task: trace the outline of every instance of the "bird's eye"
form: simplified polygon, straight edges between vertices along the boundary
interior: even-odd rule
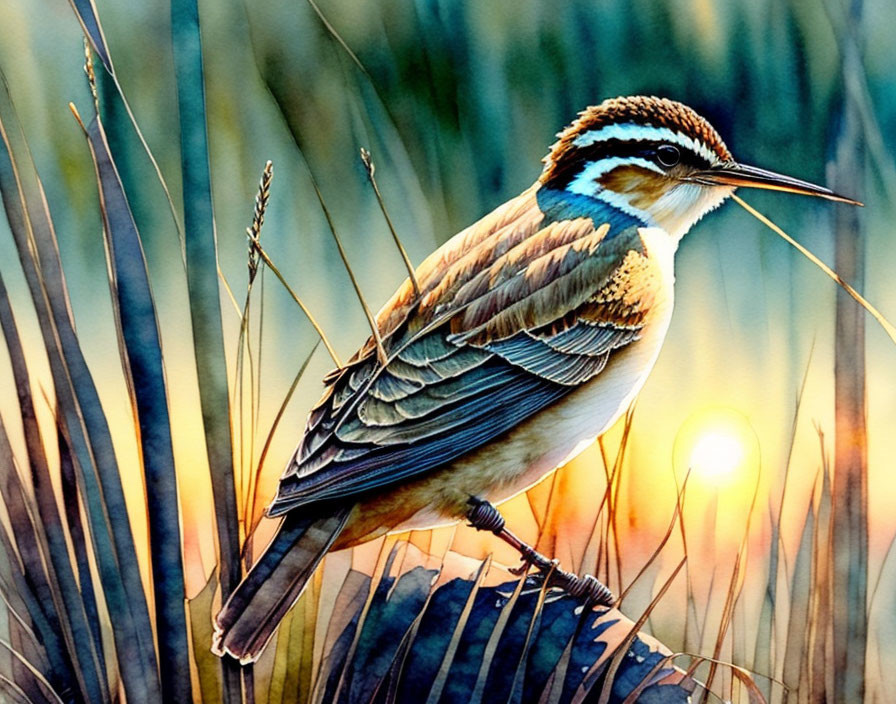
[[[669,144],[665,144],[658,147],[655,152],[658,163],[663,167],[670,168],[678,164],[681,156],[678,147]]]

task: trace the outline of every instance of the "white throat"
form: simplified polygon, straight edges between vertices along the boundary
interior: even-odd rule
[[[654,223],[677,240],[684,236],[703,216],[720,206],[734,192],[733,188],[683,183],[666,193],[653,204],[648,212]]]

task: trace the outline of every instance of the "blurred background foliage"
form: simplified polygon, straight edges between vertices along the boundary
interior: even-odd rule
[[[863,96],[870,165],[860,198],[867,263],[864,292],[891,320],[896,318],[896,249],[892,241],[896,115],[896,45],[890,39],[896,8],[889,0],[865,0],[861,73],[844,76],[841,46],[850,33],[841,0],[718,2],[707,0],[559,1],[319,0],[317,6],[296,0],[200,2],[219,268],[241,304],[247,283],[245,230],[264,160],[273,159],[276,174],[262,239],[268,252],[319,319],[344,360],[367,338],[367,327],[309,181],[308,168],[317,179],[368,301],[376,309],[405,276],[358,156],[359,146],[370,149],[388,210],[415,264],[447,238],[534,181],[553,136],[585,106],[619,94],[650,93],[682,100],[710,119],[739,160],[822,183],[826,182],[847,85]],[[569,468],[509,505],[510,525],[571,568],[600,569],[615,590],[630,583],[663,537],[676,503],[676,441],[688,420],[719,407],[743,415],[758,440],[758,456],[744,476],[726,487],[693,481],[683,513],[689,536],[687,584],[674,585],[646,628],[672,648],[712,654],[734,564],[746,563],[737,580],[739,597],[722,655],[782,680],[798,573],[807,520],[817,520],[833,425],[834,284],[739,208],[730,204],[698,225],[682,243],[677,262],[677,307],[665,349],[638,404],[615,493],[613,532],[620,547],[600,551],[590,539],[606,481],[599,448],[593,448]],[[147,543],[138,447],[123,375],[114,354],[116,339],[90,155],[66,105],[89,106],[80,28],[64,0],[17,0],[0,5],[0,61],[47,192],[81,343],[111,424],[138,546]],[[100,106],[146,253],[160,321],[181,500],[188,594],[200,594],[216,562],[212,510],[179,235],[151,165],[106,85]],[[892,345],[876,326],[867,331],[869,458],[870,585],[869,698],[896,688],[893,648],[896,641],[896,558],[888,558],[896,525],[892,424],[896,411]],[[123,88],[181,213],[179,132],[168,4],[96,0],[109,48]],[[257,288],[253,328],[258,399],[257,428],[247,421],[254,399],[233,406],[238,480],[245,483],[287,389],[318,338],[289,297],[269,274]],[[284,415],[261,473],[256,516],[270,495],[332,361],[318,349]],[[779,194],[746,194],[747,198],[826,261],[833,261],[832,205]],[[493,539],[462,528],[409,536],[425,552],[514,561]],[[5,221],[0,224],[0,260],[27,349],[39,350],[39,335]],[[686,551],[671,542],[629,596],[630,615],[636,619]],[[17,452],[23,452],[5,351],[0,349],[0,408]],[[230,378],[235,378],[240,319],[226,293],[221,295]],[[369,573],[391,544],[376,544],[335,559]],[[37,351],[27,358],[33,379],[48,378],[46,359]],[[611,459],[621,436],[618,427],[604,442]],[[38,409],[43,428],[54,424],[47,406]],[[759,482],[755,509],[748,524],[753,487]],[[780,547],[780,573],[768,556]]]

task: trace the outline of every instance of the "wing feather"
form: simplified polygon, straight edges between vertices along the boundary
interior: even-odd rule
[[[600,373],[614,351],[638,339],[659,282],[653,277],[644,245],[636,226],[620,227],[618,213],[598,228],[591,217],[546,221],[533,192],[456,237],[443,253],[440,249],[421,266],[422,295],[413,306],[401,290],[378,317],[391,361],[381,367],[368,343],[343,370],[329,376],[327,392],[311,412],[303,441],[281,481],[279,492],[268,513],[274,516],[301,505],[360,493],[432,470],[496,438]]]
[[[603,369],[608,359],[608,351],[590,355],[562,353],[526,332],[522,332],[510,338],[489,344],[486,348],[509,362],[527,371],[559,384],[576,386],[590,379]]]

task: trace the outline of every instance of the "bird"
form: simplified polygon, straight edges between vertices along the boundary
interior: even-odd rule
[[[468,519],[475,528],[491,530],[519,549],[525,564],[554,572],[557,565],[514,537],[494,505],[523,492],[586,448],[624,413],[643,386],[659,354],[673,313],[674,259],[679,242],[695,223],[742,187],[772,189],[861,205],[822,186],[737,162],[711,123],[682,103],[652,95],[611,98],[586,109],[558,135],[534,184],[434,250],[375,316],[380,339],[372,335],[345,365],[325,376],[323,397],[310,411],[301,441],[283,474],[266,516],[284,517],[276,535],[215,617],[212,651],[246,664],[257,658],[327,552],[348,548],[390,533],[441,526]],[[610,604],[612,594],[593,578],[564,574],[564,585]]]

